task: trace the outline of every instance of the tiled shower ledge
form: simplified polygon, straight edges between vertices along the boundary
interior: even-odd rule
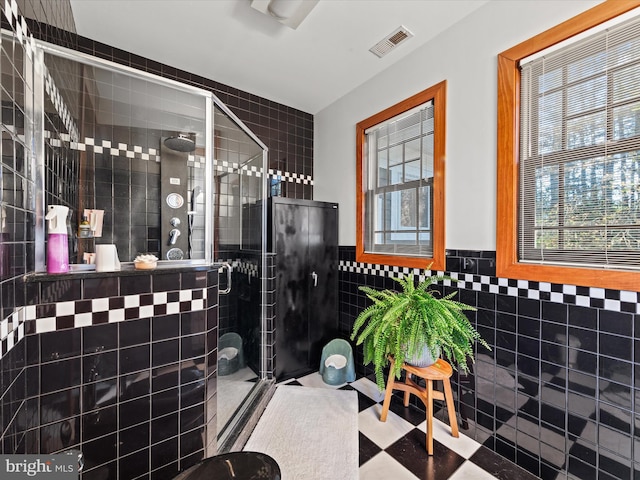
[[[44,272],[33,272],[25,275],[24,278],[25,283],[46,281],[63,280],[79,278],[98,278],[118,276],[147,275],[152,275],[156,273],[177,273],[193,271],[203,271],[211,269],[221,265],[219,263],[205,264],[194,264],[190,265],[184,264],[177,266],[168,262],[166,263],[159,262],[156,269],[148,270],[142,270],[135,269],[133,262],[121,263],[121,269],[114,271],[97,272],[94,270],[80,270],[59,274],[51,274]]]
[[[113,309],[109,297],[90,299],[91,305],[90,311],[76,312],[76,301],[57,302],[53,303],[54,315],[36,319],[36,305],[27,305],[16,308],[12,314],[0,321],[0,358],[7,354],[13,347],[23,339],[26,333],[41,333],[57,330],[57,317],[73,317],[72,328],[92,325],[97,322],[102,323],[104,314],[108,315],[106,322],[111,323],[126,320],[130,318],[145,318],[160,314],[167,314],[202,310],[206,308],[207,288],[195,288],[179,291],[147,293],[121,296],[123,305],[116,305]],[[61,274],[53,274],[34,272],[23,277],[25,283],[51,282],[81,279],[133,276],[148,276],[211,270],[220,265],[219,263],[205,264],[180,265],[161,263],[153,270],[136,270],[132,262],[122,264],[120,270],[107,272],[78,271]]]

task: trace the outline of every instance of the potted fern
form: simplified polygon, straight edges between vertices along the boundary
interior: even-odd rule
[[[472,306],[453,300],[456,292],[443,296],[430,287],[441,280],[454,280],[447,276],[437,275],[427,276],[416,285],[413,274],[398,278],[393,278],[401,287],[401,291],[385,290],[378,290],[365,286],[359,287],[373,303],[359,314],[355,321],[351,337],[358,345],[363,344],[365,365],[373,362],[377,385],[381,392],[385,388],[384,369],[389,363],[390,355],[394,358],[394,373],[399,379],[403,362],[418,366],[425,366],[436,361],[440,355],[449,360],[453,367],[468,373],[467,359],[473,361],[473,345],[476,340],[486,348],[491,349],[471,324],[465,314],[464,310],[476,310]],[[421,356],[427,359],[422,361]]]

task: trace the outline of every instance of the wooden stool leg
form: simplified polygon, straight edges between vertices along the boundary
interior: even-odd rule
[[[395,381],[395,377],[393,372],[394,368],[394,363],[393,358],[390,362],[390,367],[388,379],[385,394],[382,411],[380,417],[380,422],[386,422],[389,407]]]
[[[452,392],[451,386],[449,377],[443,380],[444,392],[448,413],[452,434],[453,437],[459,437],[458,424]]]
[[[432,380],[426,378],[426,395],[427,399],[426,404],[427,410],[426,414],[427,428],[426,439],[427,447],[427,451],[428,455],[433,455],[433,385]]]
[[[405,391],[404,396],[404,406],[407,407],[409,406],[410,393],[409,391]],[[405,372],[405,383],[406,385],[410,384],[410,379],[411,375],[409,372]]]

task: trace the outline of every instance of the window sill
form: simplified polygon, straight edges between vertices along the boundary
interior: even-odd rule
[[[366,253],[362,251],[356,251],[356,261],[358,262],[375,264],[422,269],[427,269],[431,264],[431,270],[445,270],[445,259],[444,254],[441,259],[437,256],[433,258],[382,254]]]

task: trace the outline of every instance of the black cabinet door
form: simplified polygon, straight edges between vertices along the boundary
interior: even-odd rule
[[[310,274],[309,279],[309,341],[310,345],[309,358],[309,365],[312,370],[318,370],[322,348],[332,339],[337,337],[338,329],[338,276],[337,265],[338,253],[337,238],[338,226],[337,205],[329,204],[320,204],[320,206],[309,206],[309,227],[308,254]]]
[[[289,204],[273,204],[273,230],[276,258],[277,311],[276,334],[276,370],[278,378],[288,378],[308,369],[309,344],[308,299],[308,276],[309,272],[308,259],[308,207]]]

